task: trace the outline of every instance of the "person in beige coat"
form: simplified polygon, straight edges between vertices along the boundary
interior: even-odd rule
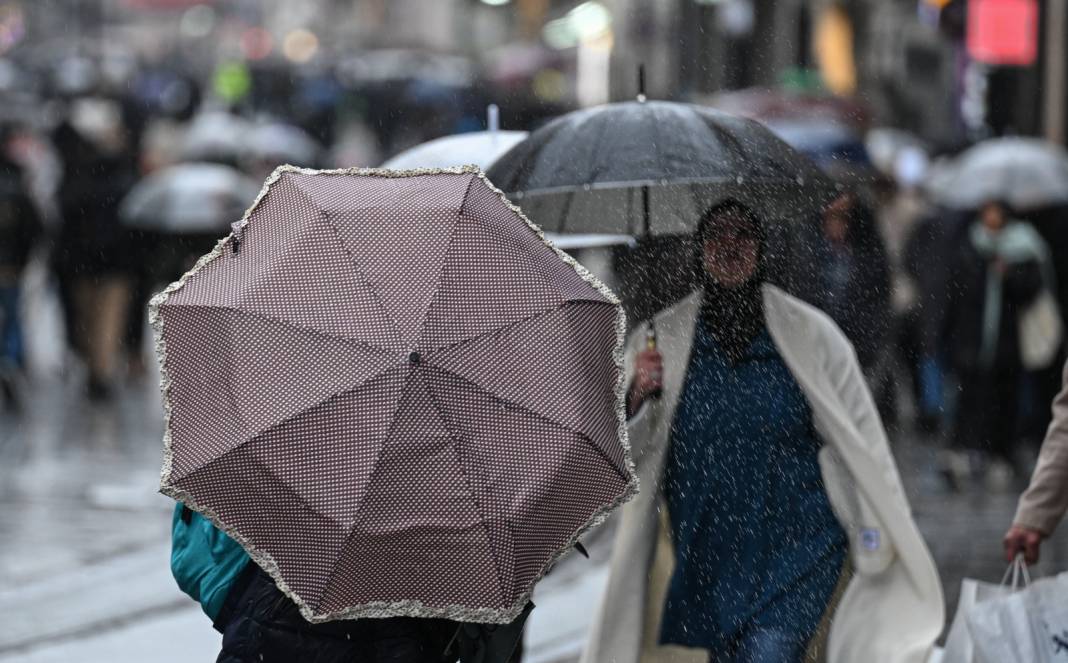
[[[1040,455],[1028,488],[1021,496],[1013,523],[1004,538],[1004,546],[1007,559],[1011,561],[1022,552],[1028,565],[1038,562],[1041,542],[1049,536],[1068,511],[1068,362],[1064,368],[1062,389],[1052,403],[1053,416],[1041,449]]]
[[[839,596],[828,604],[824,618],[830,628],[818,657],[831,663],[924,663],[944,625],[944,603],[938,571],[915,524],[884,431],[850,342],[826,315],[768,283],[758,290],[766,330],[811,409],[812,425],[821,442],[817,462],[830,506],[847,537],[850,573],[841,575]],[[665,599],[676,558],[665,501],[665,476],[678,407],[685,384],[704,294],[701,288],[654,318],[656,351],[647,347],[648,323],[632,331],[627,352],[629,431],[642,489],[638,497],[624,508],[614,546],[608,583],[582,658],[584,663],[652,663],[662,661],[703,663],[720,660],[716,651],[658,644]],[[742,282],[754,272],[736,260],[725,272],[749,269]],[[711,269],[707,240],[702,247],[705,269]]]

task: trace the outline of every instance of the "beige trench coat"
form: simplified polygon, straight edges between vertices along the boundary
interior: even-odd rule
[[[810,402],[815,428],[825,443],[818,457],[831,505],[849,536],[853,573],[833,615],[825,654],[829,663],[924,663],[944,625],[944,602],[938,571],[913,520],[884,431],[850,344],[827,315],[770,285],[763,290],[768,329],[785,362]],[[630,437],[640,479],[640,495],[624,508],[614,546],[608,583],[583,656],[584,663],[707,662],[708,652],[656,645],[659,617],[674,556],[663,524],[660,486],[674,413],[684,383],[701,295],[700,290],[657,316],[655,323],[660,351],[664,358],[664,389],[661,399],[645,403],[630,423]],[[646,328],[635,329],[628,345],[627,378],[632,376],[634,358],[643,345]]]
[[[1053,401],[1053,416],[1028,488],[1021,497],[1013,523],[1037,530],[1048,536],[1053,532],[1068,510],[1068,361],[1063,368],[1062,389]]]

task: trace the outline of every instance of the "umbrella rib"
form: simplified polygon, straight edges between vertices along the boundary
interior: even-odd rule
[[[392,356],[395,351],[372,344],[368,342],[316,329],[288,320],[274,317],[255,311],[237,308],[230,305],[217,305],[198,303],[178,303],[166,302],[165,307],[176,307],[216,310],[236,313],[265,321],[279,324],[301,333],[312,336],[333,340],[347,342],[353,345],[365,347]]]
[[[649,108],[649,116],[652,121],[652,125],[650,133],[652,134],[652,149],[653,155],[657,162],[660,173],[665,174],[668,172],[665,164],[663,160],[663,155],[657,146],[661,144],[659,128],[659,122],[657,116],[657,112],[658,106],[654,105]],[[643,233],[647,229],[643,226]]]
[[[611,460],[603,450],[597,446],[587,434],[577,430],[566,424],[555,421],[547,416],[512,400],[499,395],[485,387],[464,376],[458,374],[446,368],[434,364],[428,361],[425,366],[443,373],[459,380],[482,393],[499,402],[523,411],[551,425],[562,429],[573,434],[583,441],[591,448],[626,482],[630,482],[630,477],[623,472],[617,465],[615,461]]]
[[[313,208],[318,210],[320,214],[319,218],[323,221],[325,226],[331,230],[341,249],[349,258],[352,265],[354,274],[364,283],[372,294],[381,311],[393,325],[393,329],[400,338],[400,329],[398,324],[382,301],[380,295],[360,268],[355,257],[346,245],[334,220],[327,211],[317,205],[311,195],[295,182],[293,182],[293,188],[297,190]]]
[[[587,180],[588,184],[592,185],[595,178],[605,169],[600,166],[599,158],[602,150],[603,140],[604,136],[608,129],[609,122],[601,122],[600,131],[598,138],[594,143],[595,148],[591,157],[591,162],[590,167],[587,171],[588,175]],[[568,193],[558,232],[564,233],[577,189],[577,187]]]
[[[590,304],[614,307],[610,302],[593,299],[568,299],[542,311],[499,327],[485,331],[473,337],[433,349],[433,353],[440,353],[458,349],[466,345],[503,333],[509,332],[520,326],[537,320],[543,317],[575,304]]]
[[[409,371],[405,379],[405,383],[396,402],[390,421],[390,425],[383,438],[383,443],[380,447],[375,457],[374,465],[368,478],[365,492],[355,507],[354,512],[359,513],[364,501],[374,485],[374,480],[381,465],[380,461],[385,441],[388,441],[391,437],[397,422],[397,413],[404,398],[405,393],[414,377],[414,371]],[[323,594],[315,607],[319,609],[324,601],[338,569],[341,559],[345,552],[345,548],[356,533],[356,527],[355,522],[350,528],[344,539],[332,566],[331,573],[324,586]]]
[[[472,175],[458,209],[452,227],[450,236],[447,245],[442,253],[442,257],[437,276],[434,282],[440,285],[442,276],[452,247],[458,233],[458,227],[464,213],[468,198],[477,178]],[[420,343],[424,336],[430,309],[437,300],[436,295],[427,305],[423,312],[422,320],[420,322],[416,345]],[[441,294],[441,289],[437,288],[435,294]]]
[[[318,518],[337,526],[340,532],[344,532],[342,524],[333,518],[317,510],[302,497],[285,480],[254,456],[250,455],[250,460],[261,472],[274,479],[274,484],[291,496],[295,503],[300,505],[311,514]],[[259,545],[246,535],[241,536],[251,549],[246,549],[252,557],[266,556],[274,563],[277,573],[271,571],[270,575],[276,580],[285,582],[278,560],[264,547]],[[220,456],[213,459],[208,463],[182,478],[184,479],[221,462],[225,456]],[[324,584],[323,595],[316,604],[317,609],[325,596],[328,584]],[[188,492],[177,485],[177,481],[171,481],[170,485],[183,491]],[[307,604],[303,597],[299,597],[302,604]],[[335,569],[331,573],[331,580],[334,573]],[[345,536],[346,541],[350,536]],[[297,596],[294,592],[292,596]]]
[[[220,456],[231,453],[260,437],[275,430],[280,426],[318,407],[323,406],[340,397],[363,387],[372,381],[382,377],[392,370],[402,365],[398,363],[388,366],[364,379],[357,384],[346,387],[322,399],[313,404],[286,415],[285,418],[249,434],[236,445],[228,449]],[[202,468],[196,468],[174,480],[182,480],[194,474]]]
[[[449,433],[452,448],[458,459],[458,467],[471,502],[480,518],[480,522],[485,534],[497,573],[498,587],[502,602],[507,600],[508,595],[505,591],[500,561],[498,557],[482,506],[475,495],[472,484],[464,468],[464,457],[455,441],[463,436],[451,426],[429,383],[426,383],[427,393],[442,424]]]
[[[302,505],[311,513],[340,527],[341,523],[330,516],[315,509],[302,498],[293,487],[268,466],[262,463],[260,459],[250,455],[250,459],[260,471],[276,480],[275,484],[283,488],[298,503]],[[169,485],[184,490],[176,483],[183,481],[220,463],[226,458],[225,454],[216,457],[182,477],[170,481]],[[240,448],[235,446],[234,450]]]
[[[649,179],[634,179],[588,184],[589,190],[594,191],[621,189],[631,189],[643,186],[657,187],[664,186],[661,180]],[[666,186],[691,186],[729,184],[736,184],[736,176],[718,176],[714,177],[694,177],[671,179]],[[573,192],[585,194],[587,185],[561,185],[522,191],[524,200],[547,195],[559,195]],[[755,176],[744,179],[748,183],[771,186],[797,185],[795,178],[784,176]],[[806,182],[815,186],[828,186],[825,176],[817,175],[814,180],[810,174],[806,174]]]

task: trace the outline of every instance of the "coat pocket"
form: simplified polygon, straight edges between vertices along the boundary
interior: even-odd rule
[[[831,446],[824,446],[818,456],[825,487],[832,509],[849,538],[850,554],[856,573],[863,575],[874,575],[882,572],[891,564],[895,555],[892,543],[863,496],[859,492],[855,481],[836,451]]]

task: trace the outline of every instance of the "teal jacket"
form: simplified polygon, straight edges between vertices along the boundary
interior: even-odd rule
[[[171,571],[180,589],[201,604],[205,613],[214,621],[219,614],[228,593],[242,571],[249,562],[249,557],[242,547],[198,513],[188,510],[183,518],[183,503],[177,503],[172,520],[172,538]]]

